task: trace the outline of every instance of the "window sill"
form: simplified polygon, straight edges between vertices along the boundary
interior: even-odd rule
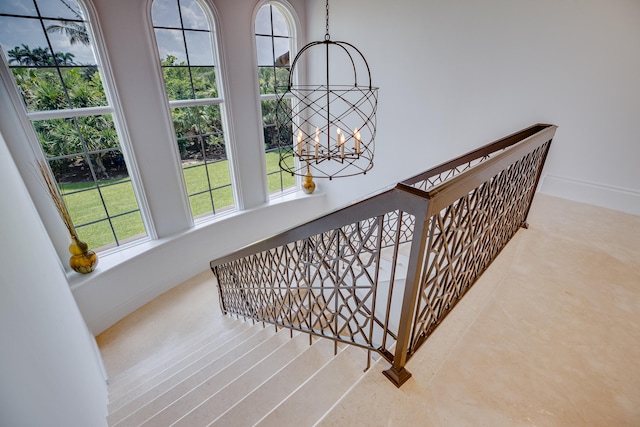
[[[87,274],[81,274],[71,271],[67,271],[67,279],[73,293],[99,278],[128,264],[136,262],[140,257],[153,255],[153,253],[164,249],[172,243],[182,239],[187,239],[197,233],[203,231],[234,219],[242,220],[242,217],[254,212],[283,204],[295,204],[299,201],[326,197],[324,193],[318,191],[308,195],[301,191],[297,190],[278,195],[269,199],[265,204],[251,209],[226,212],[216,217],[195,223],[193,227],[189,229],[174,235],[155,240],[144,240],[138,243],[133,243],[119,250],[110,250],[98,255],[99,261],[94,272]]]

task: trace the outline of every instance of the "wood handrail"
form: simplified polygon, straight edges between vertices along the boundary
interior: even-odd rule
[[[225,256],[212,260],[210,264],[211,268],[242,258],[246,256],[309,237],[390,212],[397,209],[415,215],[425,214],[427,209],[427,196],[419,190],[401,185],[397,185],[392,188],[370,197],[326,214],[301,225],[296,226],[265,239],[246,246]]]
[[[513,133],[507,136],[468,152],[453,159],[436,166],[428,170],[401,181],[403,184],[412,185],[418,182],[439,174],[474,160],[491,154],[514,145],[535,134],[551,127],[555,130],[558,126],[538,123],[522,130]]]
[[[426,196],[431,202],[429,206],[429,216],[449,205],[501,171],[506,169],[523,157],[532,152],[554,137],[557,126],[553,125],[536,125],[487,146],[496,146],[496,150],[505,149],[506,150],[474,166],[472,171],[458,175],[436,186],[425,192]]]
[[[295,226],[265,239],[248,245],[229,254],[211,261],[210,266],[214,267],[243,257],[255,253],[311,236],[374,216],[383,214],[395,209],[400,209],[415,215],[425,211],[428,200],[434,199],[435,195],[445,191],[448,195],[447,200],[455,196],[465,187],[461,181],[465,182],[469,185],[477,180],[464,178],[460,175],[436,186],[427,192],[410,186],[415,183],[476,159],[519,143],[527,145],[534,141],[538,142],[554,132],[557,126],[544,124],[536,124],[476,149],[405,180],[386,190],[362,200],[323,215],[306,223]],[[513,155],[501,154],[476,166],[477,170],[488,173],[496,169],[498,163],[513,160]],[[434,212],[443,206],[439,202],[436,206],[430,206],[430,211]],[[542,130],[546,131],[530,141],[529,138]]]

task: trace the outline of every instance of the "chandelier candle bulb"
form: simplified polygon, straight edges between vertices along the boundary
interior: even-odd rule
[[[319,156],[319,143],[320,145],[319,136],[319,128],[316,128],[315,141],[315,159],[317,160]]]
[[[303,137],[302,135],[302,131],[300,130],[298,134],[297,140],[298,144],[298,150],[299,156],[303,156],[302,155],[303,150],[302,145],[303,147],[302,142]]]
[[[345,157],[344,147],[345,145],[345,138],[344,134],[341,134],[340,137],[341,156],[342,159],[346,158]]]
[[[360,149],[361,136],[357,127],[354,131],[354,148],[357,155],[361,154]]]

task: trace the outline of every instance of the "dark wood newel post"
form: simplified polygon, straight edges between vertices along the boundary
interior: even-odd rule
[[[395,353],[393,360],[392,366],[382,373],[399,388],[403,384],[413,375],[405,368],[410,344],[415,310],[420,286],[421,274],[427,237],[426,231],[428,227],[427,213],[428,209],[426,209],[415,217],[415,222],[413,234],[413,238],[407,272],[407,276],[404,291],[397,339]]]

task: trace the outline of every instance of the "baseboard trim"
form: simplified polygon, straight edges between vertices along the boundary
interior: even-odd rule
[[[539,190],[542,193],[575,201],[603,207],[636,215],[640,215],[640,192],[629,189],[598,184],[546,174],[542,178]]]

